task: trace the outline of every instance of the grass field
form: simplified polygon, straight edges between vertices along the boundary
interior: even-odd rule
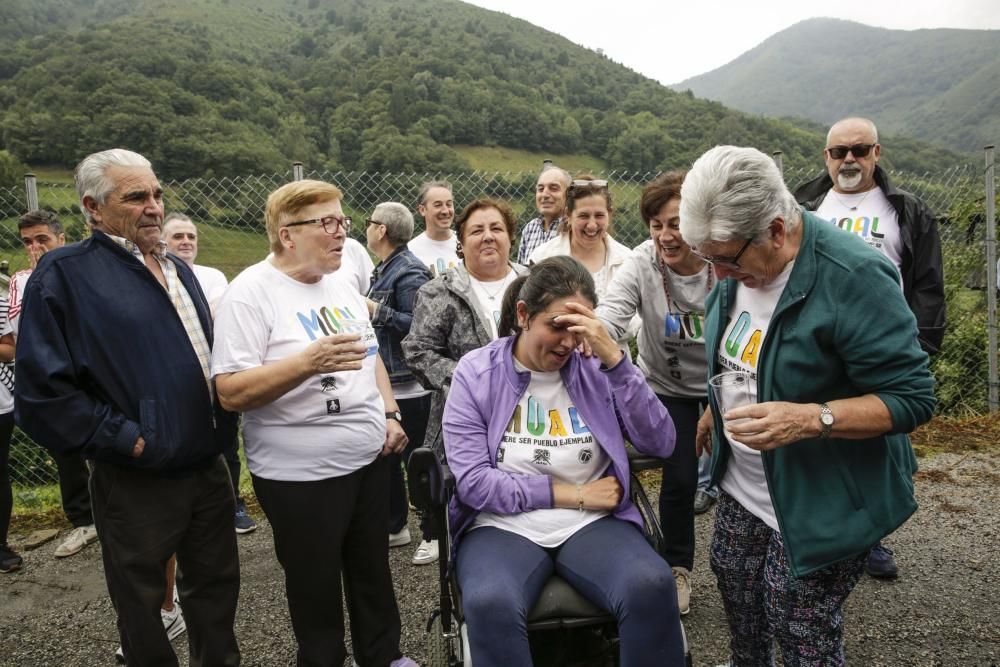
[[[532,152],[525,150],[500,147],[476,146],[452,146],[452,148],[468,161],[474,170],[507,173],[516,173],[521,172],[534,173],[540,170],[544,159],[550,159],[557,165],[573,173],[586,171],[597,172],[605,172],[607,167],[600,159],[584,154],[553,154]]]

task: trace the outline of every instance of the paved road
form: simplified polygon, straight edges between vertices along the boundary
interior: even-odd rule
[[[916,488],[922,509],[887,542],[897,553],[902,575],[897,582],[883,583],[866,577],[850,597],[845,609],[847,654],[850,664],[867,666],[932,665],[1000,665],[1000,517],[1000,462],[995,455],[976,454],[965,457],[946,454],[925,462]],[[112,609],[105,592],[100,552],[95,544],[70,559],[57,560],[51,556],[55,541],[25,555],[27,568],[18,574],[0,575],[0,665],[37,666],[112,665],[117,641]],[[283,595],[282,575],[274,556],[269,527],[262,521],[259,531],[239,538],[244,575],[237,624],[245,666],[294,665],[294,646]],[[692,611],[685,621],[697,665],[715,665],[725,660],[728,637],[719,598],[707,565],[706,547],[712,520],[712,512],[698,518],[698,544]],[[410,566],[411,546],[391,551],[399,603],[403,613],[403,649],[419,661],[424,653],[424,624],[437,599],[436,568]],[[174,642],[183,666],[187,664],[185,635]]]

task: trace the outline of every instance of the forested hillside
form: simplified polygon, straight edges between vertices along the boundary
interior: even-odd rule
[[[0,5],[0,146],[29,164],[71,166],[91,151],[119,144],[147,154],[165,177],[239,174],[284,169],[292,159],[314,167],[372,171],[448,172],[471,167],[450,145],[499,146],[551,153],[582,153],[603,161],[609,168],[642,171],[685,166],[707,148],[720,143],[754,145],[766,151],[782,150],[789,166],[817,166],[824,137],[807,125],[753,116],[667,88],[595,53],[529,23],[451,0],[8,0]],[[926,148],[906,141],[886,152],[891,166],[926,169]],[[960,158],[934,151],[937,166]]]
[[[676,90],[687,90],[748,112],[779,116],[798,116],[827,124],[852,113],[873,117],[884,132],[901,133],[953,149],[973,151],[1000,140],[1000,30],[888,30],[835,19],[811,19],[795,25],[775,35],[727,65],[675,85]]]

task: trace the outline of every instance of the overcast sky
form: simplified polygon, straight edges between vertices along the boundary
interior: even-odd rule
[[[575,43],[594,49],[600,48],[612,59],[665,84],[671,84],[722,66],[776,33],[802,20],[817,17],[841,18],[875,26],[896,29],[943,28],[1000,29],[1000,0],[876,0],[839,2],[810,0],[779,0],[759,2],[727,0],[573,0],[566,2],[539,0],[466,0],[472,4],[506,13],[562,35]],[[837,50],[849,55],[850,45],[840,45]]]

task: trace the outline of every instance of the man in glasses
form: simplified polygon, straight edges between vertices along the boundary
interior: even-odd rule
[[[872,121],[864,118],[851,117],[839,121],[830,128],[824,152],[827,172],[799,186],[794,197],[802,206],[835,225],[864,239],[868,245],[880,251],[895,263],[899,271],[905,299],[917,322],[919,344],[931,356],[940,349],[946,325],[942,258],[937,223],[929,208],[918,197],[893,185],[888,175],[878,164],[881,154],[876,127]],[[896,578],[898,571],[892,552],[879,544],[873,550],[866,567],[867,573],[878,578]],[[915,472],[915,458],[911,463]]]

